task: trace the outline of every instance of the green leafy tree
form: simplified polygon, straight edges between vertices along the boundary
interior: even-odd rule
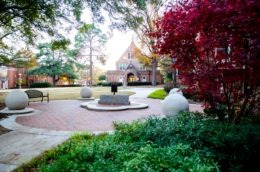
[[[167,56],[162,56],[159,61],[159,67],[160,65],[161,72],[163,76],[164,82],[169,83],[167,82],[172,82],[174,78],[174,71],[173,71],[174,69],[172,67],[173,64],[172,59],[171,59]],[[175,82],[174,84],[176,84]]]
[[[102,33],[101,29],[100,29],[93,24],[83,24],[79,29],[78,33],[75,37],[75,45],[79,52],[77,56],[84,64],[89,64],[89,85],[92,85],[93,79],[93,62],[94,58],[100,62],[101,64],[105,64],[106,60],[106,57],[103,50],[104,46],[108,40],[108,36],[106,34]]]
[[[101,10],[106,10],[109,14],[112,21],[111,27],[114,28],[123,29],[123,30],[128,28],[135,31],[141,43],[142,47],[142,57],[144,57],[151,61],[152,71],[152,85],[156,85],[156,68],[157,70],[159,56],[155,51],[153,47],[155,43],[153,39],[146,34],[148,33],[156,31],[157,28],[155,26],[154,21],[158,19],[160,10],[163,6],[163,0],[129,0],[123,1],[103,0],[92,2],[88,1],[94,16],[98,21],[103,21],[105,17],[101,15]]]
[[[100,75],[98,78],[99,81],[103,81],[106,80],[106,75]]]
[[[30,50],[26,49],[22,49],[17,52],[16,53],[10,60],[10,64],[12,64],[14,66],[22,68],[28,68],[26,69],[34,67],[37,65],[36,57],[34,53]]]
[[[74,50],[70,50],[69,51],[68,46],[70,43],[68,40],[64,39],[60,40],[56,40],[49,43],[42,43],[38,45],[38,47],[39,53],[36,54],[38,63],[38,67],[30,71],[29,72],[30,75],[44,75],[52,77],[54,86],[59,80],[61,75],[62,76],[66,76],[71,80],[76,79],[75,67],[80,66],[80,65],[75,59],[76,52],[73,53]]]
[[[0,3],[0,60],[3,62],[8,62],[8,57],[9,59],[15,54],[11,49],[10,42],[14,41],[29,44],[33,44],[38,34],[42,32],[47,33],[52,36],[56,34],[58,30],[55,30],[57,23],[60,24],[62,18],[64,20],[69,20],[69,15],[70,17],[73,13],[77,20],[79,20],[82,8],[82,0],[44,0],[1,0]]]

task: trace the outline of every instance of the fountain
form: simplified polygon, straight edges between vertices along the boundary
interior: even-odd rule
[[[86,102],[81,104],[81,107],[86,108],[90,110],[105,111],[115,111],[133,109],[141,109],[148,108],[148,104],[135,102],[131,102],[129,99],[129,95],[116,95],[115,93],[118,91],[117,86],[116,84],[111,84],[111,93],[112,91],[113,95],[101,95],[99,100],[92,101],[90,102]]]

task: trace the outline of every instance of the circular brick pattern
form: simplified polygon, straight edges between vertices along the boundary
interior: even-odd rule
[[[16,122],[22,125],[35,128],[40,128],[53,130],[72,131],[87,131],[91,132],[96,131],[108,131],[113,130],[113,122],[130,122],[138,119],[142,119],[152,115],[161,116],[161,105],[159,100],[147,99],[138,99],[137,101],[149,104],[149,108],[145,109],[136,110],[118,111],[91,111],[80,107],[81,101],[76,100],[72,100],[52,101],[48,104],[49,103],[42,103],[38,102],[32,103],[29,106],[35,109],[40,110],[40,113],[30,116],[20,116],[16,118]]]
[[[30,107],[40,111],[40,112],[30,116],[19,116],[16,118],[16,122],[24,126],[35,128],[39,128],[52,130],[63,131],[86,131],[90,132],[97,131],[109,131],[113,130],[113,122],[131,122],[138,119],[143,119],[153,115],[156,116],[162,116],[160,100],[136,98],[130,100],[133,101],[149,104],[149,108],[145,109],[132,110],[122,111],[91,111],[80,107],[81,101],[77,100],[70,100],[52,101],[49,103],[43,103],[39,102],[31,103]],[[196,110],[200,111],[203,109],[198,105],[190,105],[190,110]]]

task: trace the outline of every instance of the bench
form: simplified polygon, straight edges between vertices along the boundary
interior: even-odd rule
[[[29,90],[26,90],[25,92],[27,95],[29,99],[40,98],[41,98],[41,102],[43,102],[43,98],[46,97],[47,98],[47,102],[49,102],[49,93],[44,93],[38,90],[34,90],[33,89]],[[30,100],[29,102],[28,100],[28,106],[29,104]]]

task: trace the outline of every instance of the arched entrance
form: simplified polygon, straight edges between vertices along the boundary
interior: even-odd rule
[[[135,75],[132,73],[128,73],[127,76],[127,82],[131,82],[135,81]]]

